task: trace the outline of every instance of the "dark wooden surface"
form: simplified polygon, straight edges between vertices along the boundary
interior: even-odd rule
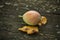
[[[58,0],[0,0],[0,40],[59,40],[60,38],[60,1]],[[18,17],[18,15],[22,15],[27,11],[29,10],[35,10],[41,13],[41,15],[43,15],[47,17],[48,21],[49,22],[45,25],[40,27],[39,25],[39,31],[40,29],[39,33],[31,35],[29,35],[25,33],[21,32],[17,30],[18,28],[23,26],[26,25],[23,21],[23,19]],[[43,34],[43,35],[42,36],[42,34]]]

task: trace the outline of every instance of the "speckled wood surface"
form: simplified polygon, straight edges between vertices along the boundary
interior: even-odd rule
[[[0,0],[0,40],[59,40],[60,38],[60,0]],[[40,26],[39,27],[39,33],[31,35],[29,35],[20,31],[18,31],[18,28],[24,26],[28,24],[24,23],[23,19],[18,17],[18,15],[23,15],[26,11],[30,10],[34,10],[38,11],[41,15],[46,16],[48,20],[48,23],[46,25]]]

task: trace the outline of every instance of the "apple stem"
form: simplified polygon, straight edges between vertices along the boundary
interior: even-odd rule
[[[24,17],[22,15],[18,15],[18,17]]]

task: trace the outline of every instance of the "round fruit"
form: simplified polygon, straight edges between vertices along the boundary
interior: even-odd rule
[[[39,12],[32,10],[31,11],[27,11],[23,16],[23,18],[24,22],[30,25],[37,25],[39,23],[41,15],[40,16]]]

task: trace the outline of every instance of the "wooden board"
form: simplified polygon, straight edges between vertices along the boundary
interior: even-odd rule
[[[60,24],[60,10],[59,12],[60,8],[60,4],[59,6],[60,2],[59,0],[58,1],[56,0],[1,0],[0,3],[0,40],[56,40],[60,39],[60,34],[59,36],[60,32],[60,26],[59,28]],[[47,24],[43,26],[39,26],[39,30],[40,30],[38,34],[29,35],[25,33],[21,32],[17,30],[18,28],[28,24],[24,23],[23,19],[18,17],[18,15],[23,15],[26,11],[30,10],[35,10],[41,13],[41,15],[43,15],[47,17],[48,21],[48,23]]]

